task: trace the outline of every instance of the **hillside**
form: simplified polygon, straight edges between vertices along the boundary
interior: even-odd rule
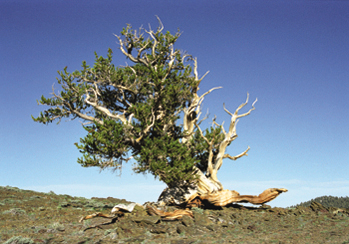
[[[306,202],[302,202],[299,204],[290,207],[293,208],[294,208],[298,206],[309,207],[313,201],[320,203],[325,207],[347,208],[349,208],[349,198],[348,196],[344,197],[326,196],[322,196],[314,199],[312,199]]]
[[[118,214],[111,219],[106,219],[101,217],[89,219],[79,222],[80,218],[95,213],[110,214],[112,208],[117,204],[129,204],[126,200],[111,197],[86,199],[81,197],[72,197],[68,195],[58,195],[53,192],[43,193],[8,186],[0,187],[0,243],[8,244],[65,243],[93,244],[112,243],[159,243],[163,244],[226,243],[339,243],[349,243],[349,209],[343,209],[327,208],[313,201],[310,207],[299,206],[295,208],[272,208],[266,205],[253,207],[248,207],[236,204],[216,209],[208,209],[194,208],[190,210],[193,217],[185,216],[181,219],[168,221],[158,216],[150,216],[143,206],[136,206],[131,213]],[[176,207],[168,207],[162,210],[169,212],[175,211]]]

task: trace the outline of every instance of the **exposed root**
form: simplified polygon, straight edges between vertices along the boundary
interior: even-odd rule
[[[81,224],[84,220],[91,219],[97,217],[99,217],[108,218],[112,220],[106,222],[90,226],[84,229],[83,231],[85,231],[89,229],[96,228],[102,228],[101,226],[115,223],[119,218],[124,216],[124,212],[121,211],[110,214],[104,214],[100,212],[93,213],[93,214],[82,217],[79,221]]]
[[[212,205],[216,207],[223,207],[233,203],[247,203],[258,204],[262,205],[276,198],[280,194],[289,190],[282,188],[269,188],[257,196],[249,195],[240,195],[238,192],[229,190],[222,190],[215,193],[209,194],[195,194],[187,201],[186,208],[197,207],[201,207],[207,205]],[[84,231],[91,228],[102,228],[99,226],[110,224],[115,222],[118,218],[123,216],[125,212],[131,212],[136,204],[131,204],[127,206],[119,205],[114,207],[111,214],[105,214],[98,212],[82,217],[79,221],[80,223],[84,220],[93,218],[98,217],[109,218],[113,219],[111,221],[100,224],[86,228]],[[149,204],[146,206],[147,214],[154,216],[160,216],[162,220],[176,220],[180,219],[185,215],[191,217],[189,218],[194,218],[193,212],[187,209],[178,209],[172,212],[166,212],[159,209]]]
[[[136,203],[132,203],[128,205],[123,204],[119,204],[113,207],[112,211],[111,209],[111,214],[104,214],[100,212],[93,213],[93,214],[83,217],[79,220],[80,224],[83,220],[94,218],[96,217],[111,218],[115,218],[124,216],[124,213],[127,212],[132,212],[135,206],[138,205],[142,206],[141,205]]]
[[[104,214],[100,212],[95,212],[97,213],[93,213],[93,214],[82,217],[79,221],[80,223],[84,221],[83,220],[89,219],[97,217],[110,218],[114,218],[119,217],[115,214]]]
[[[147,205],[146,207],[149,215],[153,215],[159,216],[164,220],[175,220],[180,219],[185,215],[190,216],[188,217],[194,218],[192,211],[188,210],[183,210],[179,209],[172,212],[166,212],[156,208],[150,205]]]

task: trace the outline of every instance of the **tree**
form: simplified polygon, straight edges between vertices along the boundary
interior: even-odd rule
[[[258,196],[241,196],[235,191],[224,190],[216,175],[225,158],[235,160],[247,154],[249,147],[239,155],[233,157],[225,152],[227,147],[237,138],[236,127],[238,119],[249,115],[254,109],[255,99],[249,112],[239,114],[240,110],[249,102],[249,96],[232,114],[223,106],[225,111],[232,117],[227,131],[214,119],[211,127],[203,129],[199,126],[206,117],[200,120],[202,103],[205,96],[219,87],[214,88],[198,96],[200,82],[204,77],[199,78],[197,59],[173,47],[180,35],[179,31],[173,35],[168,32],[164,33],[161,20],[156,31],[143,29],[135,30],[129,25],[121,31],[121,36],[117,36],[121,51],[132,64],[124,67],[115,67],[112,61],[113,51],[109,48],[107,58],[95,54],[96,60],[93,67],[88,66],[84,60],[82,70],[69,73],[65,67],[59,74],[58,82],[63,90],[57,94],[53,88],[52,98],[42,97],[37,103],[51,107],[32,120],[45,124],[55,121],[60,124],[61,118],[82,119],[87,135],[75,144],[83,155],[77,162],[84,167],[96,167],[120,170],[123,164],[131,159],[136,162],[133,169],[137,173],[149,173],[167,184],[168,188],[164,190],[159,199],[162,204],[176,204],[189,203],[195,200],[207,201],[215,205],[224,205],[234,202],[249,202],[259,204],[270,201],[286,189],[270,188]]]

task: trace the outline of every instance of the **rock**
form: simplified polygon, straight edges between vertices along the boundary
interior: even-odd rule
[[[251,231],[254,231],[258,228],[254,225],[250,225],[246,228]]]
[[[154,224],[158,223],[160,220],[160,216],[146,216],[142,217],[137,217],[132,220],[135,221],[137,223]]]
[[[55,228],[57,229],[55,230],[62,231],[60,232],[65,231],[65,228],[63,226],[59,226]]]
[[[201,225],[205,226],[210,225],[213,223],[207,216],[196,212],[194,212],[194,217],[196,226],[197,225]]]
[[[317,202],[313,201],[314,202],[311,202],[310,208],[315,212],[328,212],[327,208],[324,207],[324,206]]]
[[[193,219],[188,216],[187,217],[186,215],[182,217],[181,221],[184,226],[188,227],[194,225],[194,223]]]
[[[168,227],[164,226],[155,226],[151,228],[150,227],[150,232],[156,234],[160,234],[167,233]]]
[[[148,215],[144,207],[142,206],[136,205],[134,208],[132,213],[137,216],[148,216]]]
[[[126,220],[125,218],[125,220],[118,222],[117,226],[120,227],[117,229],[121,229],[120,228],[124,230],[133,229],[136,227],[135,223],[133,221],[129,220]]]
[[[217,226],[213,224],[212,224],[205,226],[208,230],[213,231],[215,231],[217,228]]]
[[[281,209],[278,211],[278,215],[280,216],[284,216],[287,215],[287,210]]]
[[[183,225],[178,225],[177,228],[177,233],[180,234],[185,233],[186,229]]]
[[[48,232],[47,231],[46,229],[45,229],[41,229],[37,232],[41,234]]]

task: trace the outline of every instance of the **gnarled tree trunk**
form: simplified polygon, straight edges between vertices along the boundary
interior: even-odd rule
[[[226,206],[233,203],[241,203],[264,204],[273,200],[280,194],[289,190],[282,188],[271,188],[267,189],[257,196],[251,195],[240,195],[237,191],[224,189],[222,188],[221,184],[217,184],[209,179],[206,178],[204,181],[199,181],[196,185],[184,187],[176,187],[166,188],[161,194],[158,200],[159,205],[163,206],[166,205],[174,205],[195,206],[207,203],[210,205],[219,206]]]
[[[256,204],[263,204],[274,199],[283,192],[287,192],[287,189],[281,188],[269,188],[257,196],[247,195],[241,195],[237,192],[233,190],[225,190],[217,177],[217,173],[222,165],[224,157],[234,160],[246,155],[250,148],[249,147],[243,152],[238,155],[234,156],[225,153],[227,147],[231,142],[237,138],[236,127],[239,118],[247,116],[255,109],[254,105],[257,99],[253,102],[252,107],[248,112],[241,114],[237,114],[243,107],[247,105],[249,98],[249,94],[247,94],[247,98],[245,102],[238,107],[234,113],[229,112],[223,104],[224,109],[231,117],[229,131],[224,130],[223,124],[219,125],[214,119],[213,121],[214,125],[220,127],[224,134],[224,138],[218,145],[214,145],[214,140],[209,141],[205,136],[199,126],[200,122],[198,122],[201,112],[201,104],[205,96],[214,90],[219,88],[213,88],[199,97],[197,93],[199,89],[199,84],[204,77],[199,79],[197,69],[197,60],[194,58],[194,73],[197,83],[197,87],[193,89],[194,98],[188,108],[184,109],[184,113],[183,126],[188,136],[182,139],[182,143],[190,143],[190,138],[193,136],[195,128],[199,131],[202,138],[206,141],[209,146],[208,150],[209,152],[206,173],[203,173],[200,169],[195,168],[193,173],[197,175],[198,179],[196,184],[182,186],[168,187],[162,192],[158,200],[160,205],[166,205],[173,204],[177,205],[190,204],[196,199],[202,201],[206,201],[215,206],[225,206],[231,203],[238,202],[242,202]],[[214,156],[214,149],[219,152]]]

